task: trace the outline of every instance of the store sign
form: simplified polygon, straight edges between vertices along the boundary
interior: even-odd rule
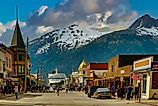
[[[158,62],[152,62],[152,63],[151,67],[152,71],[158,71]]]
[[[151,68],[151,62],[153,61],[153,57],[150,57],[136,61],[134,61],[134,71],[147,69]]]

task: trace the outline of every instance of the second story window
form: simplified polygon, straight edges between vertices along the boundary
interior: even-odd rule
[[[112,73],[114,70],[114,65],[112,63]]]
[[[19,61],[24,61],[25,59],[25,55],[23,54],[19,54]]]
[[[14,54],[14,61],[15,61],[19,60],[17,58],[17,54]]]

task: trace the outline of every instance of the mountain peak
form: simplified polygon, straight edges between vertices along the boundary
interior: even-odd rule
[[[144,15],[135,21],[129,28],[130,29],[135,30],[136,29],[143,28],[147,28],[158,27],[158,20],[157,20],[153,18],[148,14],[146,14]]]

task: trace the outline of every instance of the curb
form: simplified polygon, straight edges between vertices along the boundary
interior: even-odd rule
[[[9,94],[5,96],[0,96],[0,99],[7,98],[8,97],[12,97],[16,95],[14,94]],[[20,95],[23,94],[25,93],[20,93]]]
[[[142,102],[138,103],[140,102],[136,102],[136,103],[149,105],[152,106],[158,106],[158,104],[146,103]]]

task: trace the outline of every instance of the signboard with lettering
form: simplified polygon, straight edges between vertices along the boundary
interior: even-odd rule
[[[151,67],[152,71],[158,71],[158,62],[152,62],[152,63]]]
[[[153,62],[153,57],[152,56],[150,57],[145,58],[135,61],[134,62],[134,68],[133,66],[135,72],[136,71],[147,69],[150,69],[151,67],[151,62]]]
[[[158,72],[153,72],[152,75],[152,89],[158,89]]]

